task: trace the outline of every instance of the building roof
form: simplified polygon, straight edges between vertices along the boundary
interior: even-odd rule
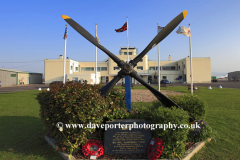
[[[12,69],[8,69],[0,68],[0,70],[5,71],[13,72],[22,73],[35,74],[41,74],[43,73],[38,73],[26,71],[18,70]]]
[[[134,47],[128,47],[128,49],[137,49]],[[122,49],[127,49],[127,47],[119,47]]]
[[[240,71],[235,71],[231,72],[227,72],[230,73],[235,73],[240,72]]]

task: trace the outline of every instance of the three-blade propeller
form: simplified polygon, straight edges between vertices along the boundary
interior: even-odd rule
[[[63,19],[80,34],[85,38],[104,52],[115,62],[117,63],[117,64],[121,69],[118,73],[118,75],[116,76],[108,83],[100,89],[101,95],[102,95],[106,96],[114,86],[119,80],[127,75],[129,75],[134,78],[143,85],[151,91],[158,99],[160,101],[167,107],[169,107],[173,106],[180,107],[160,92],[155,89],[142,79],[142,77],[138,75],[136,71],[133,69],[142,58],[155,46],[159,43],[173,31],[186,16],[187,15],[187,11],[185,10],[176,17],[166,26],[165,26],[163,30],[157,34],[157,35],[141,53],[136,57],[128,63],[126,63],[120,59],[101,45],[98,42],[91,34],[80,25],[72,19],[69,17],[65,15],[62,16]]]

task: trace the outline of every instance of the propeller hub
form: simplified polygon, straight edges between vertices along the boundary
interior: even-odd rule
[[[125,63],[122,67],[122,71],[126,74],[130,74],[132,71],[133,70],[133,66],[129,63]]]

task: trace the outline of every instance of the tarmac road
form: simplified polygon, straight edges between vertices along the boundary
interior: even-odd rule
[[[219,82],[207,83],[192,83],[197,87],[208,87],[210,86],[216,88],[214,87],[218,88],[220,85],[224,88],[231,88],[240,89],[240,82],[235,82],[221,81],[217,81]],[[171,83],[167,85],[172,86],[184,86],[188,87],[186,86],[191,84],[176,83]],[[156,84],[150,84],[153,86],[158,86],[158,84],[154,83]],[[138,85],[137,85],[135,86],[140,86]]]
[[[40,88],[45,89],[49,88],[49,84],[32,84],[30,85],[15,86],[5,87],[0,87],[0,93],[4,93],[13,92],[29,90],[38,90]],[[224,88],[231,88],[240,89],[240,82],[234,82],[222,81],[218,81],[220,82],[206,83],[194,83],[195,86],[200,87],[208,87],[210,86],[214,88],[214,87],[218,87],[217,88],[221,85]],[[172,83],[168,85],[171,86],[187,86],[187,84],[175,83],[177,84]],[[158,86],[158,84],[152,84],[150,85],[157,86]]]
[[[45,85],[47,84],[33,84],[29,85],[22,85],[16,86],[4,87],[0,87],[0,93],[16,92],[18,91],[33,90],[38,90],[39,88],[46,89],[49,87],[49,84]]]

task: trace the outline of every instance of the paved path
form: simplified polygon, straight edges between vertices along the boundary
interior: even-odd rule
[[[24,85],[5,87],[0,87],[0,93],[15,92],[19,91],[32,90],[38,90],[39,88],[46,89],[50,86],[47,84],[48,85],[44,84],[32,84],[30,85]]]

